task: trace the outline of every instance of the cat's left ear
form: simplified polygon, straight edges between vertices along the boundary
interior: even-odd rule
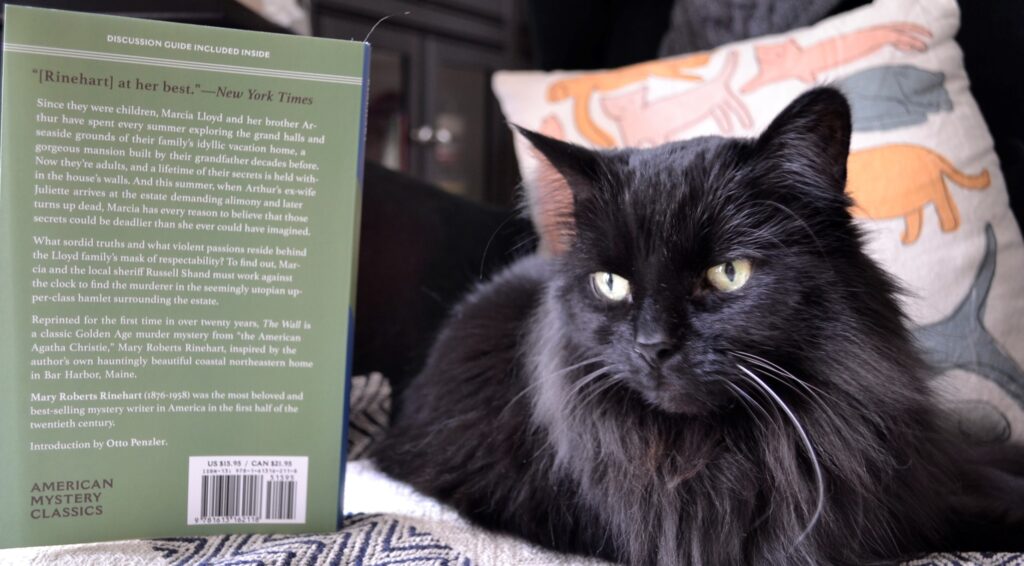
[[[558,140],[518,126],[512,126],[532,144],[537,163],[530,176],[525,183],[530,214],[540,237],[540,250],[556,256],[567,250],[575,233],[574,211],[577,204],[592,195],[599,179],[601,169],[598,154],[583,147]]]
[[[820,87],[809,90],[793,101],[775,118],[755,143],[755,151],[767,164],[773,177],[783,180],[789,185],[794,184],[815,189],[824,189],[834,194],[842,194],[845,188],[851,131],[851,116],[849,103],[843,94],[835,88]]]

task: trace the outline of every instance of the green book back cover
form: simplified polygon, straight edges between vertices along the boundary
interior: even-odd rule
[[[7,6],[5,19],[0,137],[0,361],[0,548],[116,539],[242,532],[303,532],[335,529],[339,521],[358,228],[363,127],[368,48],[365,44]]]

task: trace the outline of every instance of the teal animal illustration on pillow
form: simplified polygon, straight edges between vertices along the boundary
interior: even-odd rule
[[[895,65],[870,68],[851,75],[837,82],[836,86],[846,94],[851,105],[853,126],[854,131],[871,131],[895,129],[926,122],[930,113],[952,111],[953,105],[951,98],[944,85],[945,75],[940,72],[932,72],[909,65]]]
[[[940,371],[959,369],[974,373],[997,385],[1018,404],[1024,407],[1024,372],[1016,361],[1007,353],[984,325],[984,318],[988,296],[995,273],[997,242],[992,225],[987,223],[985,253],[974,282],[965,297],[949,316],[937,322],[917,328],[914,333],[927,361]]]
[[[1012,425],[1006,414],[997,406],[986,400],[964,399],[950,401],[952,415],[955,420],[956,429],[961,436],[974,444],[1000,444],[1009,441],[1012,435]]]

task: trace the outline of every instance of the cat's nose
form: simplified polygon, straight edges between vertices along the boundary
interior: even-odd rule
[[[635,340],[634,350],[649,364],[653,366],[659,365],[671,356],[674,351],[674,345],[661,331],[649,332],[638,333]]]

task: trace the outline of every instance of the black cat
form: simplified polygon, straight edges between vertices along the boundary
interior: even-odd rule
[[[472,293],[452,313],[386,438],[374,451],[380,469],[451,505],[480,525],[512,533],[551,548],[639,565],[848,564],[883,562],[930,550],[1024,548],[1024,480],[1024,460],[1017,452],[983,456],[944,431],[926,383],[928,369],[913,345],[889,277],[864,254],[844,190],[850,131],[849,107],[840,93],[823,87],[797,98],[756,141],[706,137],[645,150],[597,152],[522,131],[543,157],[543,233],[561,239],[549,247],[562,253],[524,258]]]

